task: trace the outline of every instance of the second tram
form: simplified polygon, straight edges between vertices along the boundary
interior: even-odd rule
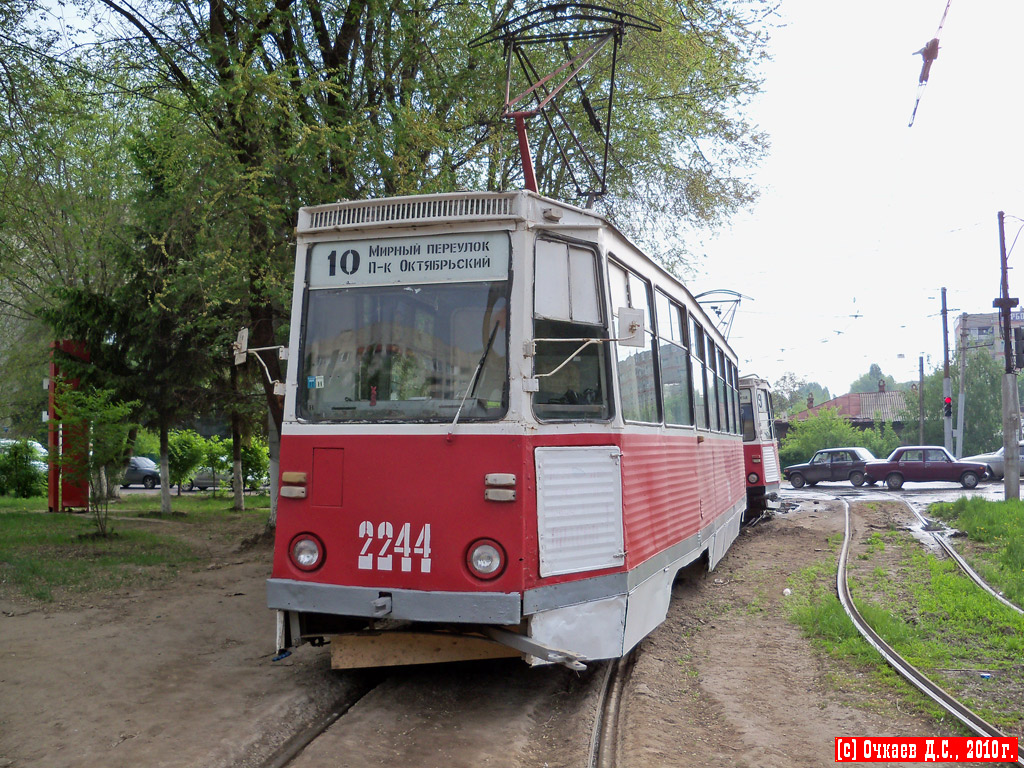
[[[740,406],[748,507],[746,520],[752,519],[768,509],[777,507],[781,476],[779,456],[768,382],[753,374],[741,377],[739,384]]]
[[[523,191],[504,193],[457,193],[335,203],[300,210],[275,550],[267,604],[278,612],[278,647],[331,638],[334,667],[406,664],[503,654],[521,655],[530,663],[560,663],[579,668],[585,661],[621,657],[665,618],[676,573],[693,562],[714,569],[738,534],[747,499],[743,479],[740,384],[735,353],[685,288],[596,213]]]

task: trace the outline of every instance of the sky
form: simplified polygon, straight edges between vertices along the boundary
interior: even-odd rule
[[[1005,210],[1007,249],[1024,223],[1024,93],[1019,77],[1024,65],[1017,49],[1024,24],[1024,4],[999,0],[950,0],[940,44],[913,126],[909,127],[923,57],[912,55],[936,34],[947,0],[867,0],[857,4],[822,0],[782,0],[770,47],[772,60],[763,66],[764,91],[751,107],[750,118],[771,137],[771,152],[752,177],[761,190],[759,201],[714,235],[705,235],[688,286],[693,294],[723,288],[743,295],[731,327],[730,342],[739,355],[741,374],[756,373],[774,383],[786,372],[827,387],[832,397],[842,394],[875,363],[898,381],[918,380],[919,357],[924,357],[926,375],[943,364],[941,288],[946,287],[950,350],[959,313],[989,313],[1001,287],[997,212]],[[1009,295],[1024,298],[1024,270],[1013,269],[1024,257],[1024,236],[1018,251],[1010,251]]]

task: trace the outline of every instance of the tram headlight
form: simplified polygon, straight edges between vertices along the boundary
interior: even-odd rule
[[[759,475],[755,472],[750,472],[747,477],[747,481],[752,484],[757,483],[759,479]]]
[[[305,571],[312,571],[321,566],[324,558],[324,548],[322,542],[312,534],[304,533],[297,536],[293,539],[289,549],[290,558],[293,564],[298,568]]]
[[[479,578],[488,580],[498,577],[504,570],[506,558],[502,547],[495,541],[488,539],[481,539],[471,545],[467,554],[467,564],[473,575]]]

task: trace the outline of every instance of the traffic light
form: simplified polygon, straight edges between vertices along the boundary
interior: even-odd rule
[[[952,397],[946,396],[943,401],[943,415],[946,417],[952,417]]]
[[[1013,327],[1013,341],[1014,367],[1019,370],[1024,368],[1024,326]]]

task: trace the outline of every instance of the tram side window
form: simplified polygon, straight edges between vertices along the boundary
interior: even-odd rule
[[[713,430],[720,430],[720,422],[719,399],[717,393],[716,377],[717,357],[715,344],[710,337],[706,336],[707,342],[706,373],[706,388],[708,415],[708,427]]]
[[[732,427],[731,431],[735,434],[739,434],[739,420],[737,383],[738,379],[737,371],[735,365],[729,360],[729,376],[728,383],[730,395],[730,408]]]
[[[534,338],[536,342],[534,369],[539,388],[533,396],[533,409],[538,418],[549,420],[606,420],[610,418],[607,343],[594,343],[584,346],[580,339],[608,338],[603,316],[595,250],[555,240],[537,239],[535,257]]]
[[[719,426],[722,431],[726,432],[730,430],[728,404],[726,385],[726,359],[722,350],[718,348],[717,353],[718,364],[717,367],[717,388],[719,411]]]
[[[696,427],[703,428],[708,428],[707,395],[707,373],[704,361],[705,351],[705,335],[702,328],[691,315],[690,320],[690,334],[694,383],[693,390]]]
[[[770,399],[766,390],[762,389],[757,389],[757,415],[760,426],[761,433],[770,439],[774,439],[774,421],[771,411]]]
[[[622,306],[643,310],[647,346],[642,348],[618,345],[617,372],[620,393],[622,414],[625,420],[652,423],[657,423],[661,421],[654,357],[655,345],[650,304],[650,287],[647,281],[615,264],[609,264],[609,273],[613,312]],[[622,329],[617,329],[617,335],[621,335]]]
[[[667,296],[659,292],[656,295],[655,307],[658,329],[663,405],[667,425],[694,425],[691,398],[689,355],[687,350],[685,313],[683,308],[671,302]]]

